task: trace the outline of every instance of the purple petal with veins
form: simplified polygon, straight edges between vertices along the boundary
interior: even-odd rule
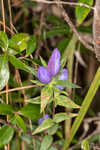
[[[60,53],[58,49],[56,48],[55,48],[49,60],[48,65],[48,70],[51,75],[52,76],[56,76],[60,70]]]
[[[47,69],[45,67],[41,66],[42,67],[39,67],[37,74],[37,76],[41,83],[49,83],[51,80],[51,76]]]

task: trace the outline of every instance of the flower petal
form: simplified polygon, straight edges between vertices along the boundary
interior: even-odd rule
[[[49,118],[51,117],[47,114],[45,114],[43,118],[44,118],[44,120]]]
[[[68,78],[68,73],[67,69],[63,69],[61,75],[60,75],[58,80],[67,80]],[[63,90],[65,87],[58,85],[56,85],[57,88],[61,90]]]
[[[42,66],[40,66],[37,73],[37,76],[41,83],[49,83],[51,81],[51,77],[50,74],[46,68]]]
[[[56,74],[59,72],[60,68],[60,53],[58,49],[56,48],[55,48],[49,60],[48,65],[48,70],[51,75],[52,76],[58,75]]]
[[[47,114],[45,114],[42,119],[41,117],[38,122],[38,126],[39,125],[45,120],[51,117]]]
[[[43,121],[45,119],[41,118],[40,118],[38,122],[38,125],[40,125]]]

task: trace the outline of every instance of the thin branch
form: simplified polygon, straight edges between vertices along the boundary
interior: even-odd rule
[[[12,32],[11,29],[7,26],[5,26],[5,27],[10,33],[14,34],[13,30]],[[3,22],[1,21],[0,22],[0,23],[3,27]]]
[[[8,93],[11,92],[17,91],[25,89],[34,88],[32,87],[37,87],[37,85],[29,85],[27,86],[20,87],[16,88],[10,89],[9,88]],[[6,93],[6,90],[2,91],[1,90],[0,95]]]
[[[21,129],[16,126],[16,125],[9,123],[9,122],[2,119],[0,119],[0,123],[1,123],[10,127],[15,129],[19,131]]]
[[[62,5],[62,3],[61,5],[59,0],[57,1],[60,3],[57,3],[59,8],[61,9],[62,15],[64,19],[70,27],[75,34],[78,38],[81,43],[88,49],[94,52],[94,48],[85,41],[79,33],[72,22],[68,15],[64,9]]]
[[[88,5],[83,3],[79,3],[71,2],[60,1],[59,4],[67,5],[74,6],[78,6],[83,7],[83,6],[87,8],[89,8],[93,10],[94,10],[94,7]],[[52,4],[58,4],[58,1],[54,1],[40,0],[31,0],[33,1],[41,3]]]
[[[85,140],[88,140],[94,136],[98,134],[100,134],[100,130],[95,130],[95,131],[86,137]],[[75,145],[69,148],[68,150],[73,150],[78,146],[81,144],[84,139],[81,140]]]

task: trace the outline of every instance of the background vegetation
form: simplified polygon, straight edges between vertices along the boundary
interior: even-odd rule
[[[100,149],[100,116],[99,112],[100,108],[99,101],[100,94],[99,91],[100,79],[99,56],[99,40],[98,42],[99,30],[97,22],[98,19],[95,14],[98,9],[99,3],[92,0],[76,0],[64,1],[56,0],[52,1],[42,0],[1,0],[0,3],[0,150],[67,150],[76,150],[81,149],[85,150]],[[41,84],[37,78],[37,71],[40,66],[46,66],[54,48],[58,48],[61,55],[61,68],[67,68],[68,72],[68,77],[67,81],[58,82],[57,77],[54,78],[54,83],[67,87],[64,91],[57,90],[52,83],[48,84]],[[39,119],[44,117],[46,113],[49,114],[50,118],[46,119],[39,125],[38,123]]]

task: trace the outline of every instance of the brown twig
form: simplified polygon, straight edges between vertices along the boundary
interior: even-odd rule
[[[27,86],[20,87],[16,88],[10,89],[9,88],[8,93],[11,92],[17,91],[25,89],[34,88],[32,87],[37,87],[37,85],[29,85]],[[6,90],[2,91],[1,90],[0,95],[6,93]]]
[[[12,32],[11,29],[7,26],[5,26],[5,27],[10,33],[14,34],[13,30]],[[0,23],[3,27],[3,22],[1,21],[0,22]]]
[[[93,10],[94,10],[94,7],[88,5],[83,3],[79,3],[71,2],[59,1],[61,2],[56,1],[52,1],[44,0],[31,0],[33,1],[41,3],[52,4],[60,4],[74,6],[78,6],[83,7],[83,6],[87,8],[89,8]]]
[[[61,5],[59,0],[57,1],[60,3],[57,3],[58,7],[61,9],[62,15],[64,19],[70,27],[75,34],[78,38],[79,40],[84,46],[92,51],[94,51],[94,48],[85,41],[79,33],[72,22],[68,15],[64,9],[62,5],[62,3]]]
[[[77,144],[69,148],[68,150],[73,150],[82,143],[83,140],[88,140],[94,136],[98,134],[100,134],[100,130],[95,130],[94,132],[89,135],[84,139],[80,140]]]
[[[22,130],[20,128],[13,124],[9,123],[9,122],[2,119],[0,119],[0,123],[1,123],[15,129],[19,131],[20,130]]]

